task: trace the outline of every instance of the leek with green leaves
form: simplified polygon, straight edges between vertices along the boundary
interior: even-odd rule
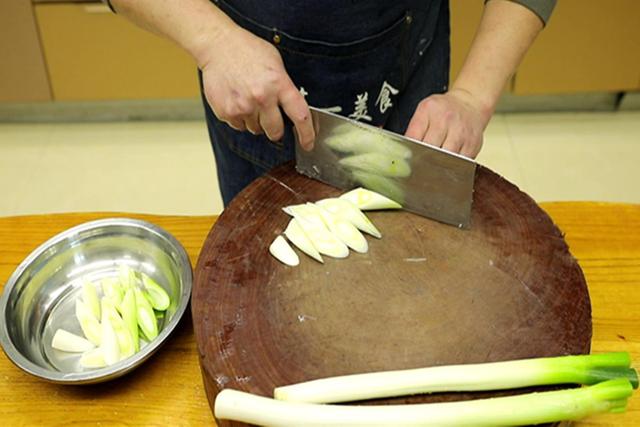
[[[606,380],[619,377],[627,378],[634,388],[638,388],[638,377],[636,371],[630,367],[631,361],[628,352],[542,358],[476,364],[441,366],[404,370],[367,373],[321,379],[275,388],[274,395],[275,399],[299,402],[332,403],[405,395],[450,391],[470,391],[512,389],[533,386],[557,384],[593,384]]]
[[[279,426],[339,426],[343,427],[358,426],[458,426],[462,425],[485,426],[506,426],[535,424],[580,419],[592,414],[607,412],[617,413],[625,411],[628,397],[632,395],[632,385],[627,378],[616,378],[589,387],[494,398],[455,402],[399,405],[366,406],[332,405],[280,401],[229,389],[222,390],[216,397],[214,413],[216,417],[260,425]]]

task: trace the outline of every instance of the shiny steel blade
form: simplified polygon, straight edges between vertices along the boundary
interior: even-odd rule
[[[316,134],[314,149],[305,152],[296,142],[296,168],[298,172],[336,187],[346,190],[361,186],[380,193],[402,204],[406,210],[449,224],[464,228],[469,228],[476,164],[473,160],[385,130],[311,107]]]

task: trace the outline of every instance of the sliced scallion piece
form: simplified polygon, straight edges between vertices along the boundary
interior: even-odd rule
[[[107,277],[102,279],[101,283],[104,295],[110,299],[114,304],[117,308],[121,302],[124,295],[124,289],[121,282],[119,278],[113,277]]]
[[[278,260],[286,265],[293,266],[298,266],[300,261],[298,256],[291,247],[282,235],[278,235],[269,246],[269,252]]]
[[[95,318],[99,320],[101,316],[100,307],[100,302],[95,285],[88,281],[84,281],[82,287],[82,298],[84,303],[88,307]]]
[[[108,320],[116,335],[117,339],[120,359],[124,359],[134,354],[135,353],[135,349],[133,337],[130,332],[128,327],[117,311],[113,303],[109,299],[108,297],[103,297],[101,301],[101,309],[108,319]]]
[[[155,310],[164,311],[169,307],[170,303],[170,299],[168,294],[162,286],[161,286],[150,277],[144,273],[140,271],[140,275],[145,294],[151,305]]]
[[[156,338],[158,334],[158,328],[157,323],[153,309],[151,305],[140,289],[134,286],[134,291],[137,314],[137,321],[140,328],[143,332],[145,337],[150,341]]]
[[[84,352],[80,359],[80,365],[84,368],[93,369],[105,367],[106,363],[103,352],[101,348],[97,348]]]
[[[117,334],[110,320],[110,316],[108,314],[108,310],[105,310],[105,305],[104,302],[101,306],[102,311],[101,324],[101,332],[102,340],[100,346],[106,365],[111,365],[117,363],[120,359],[120,351]],[[101,302],[105,301],[104,296]]]
[[[321,256],[300,225],[296,218],[292,218],[284,232],[284,233],[288,240],[305,253],[319,262],[322,263],[324,262]]]
[[[366,253],[368,250],[368,243],[364,237],[353,223],[331,213],[327,210],[319,206],[314,205],[317,209],[325,223],[331,232],[350,248],[355,251],[361,253]]]
[[[305,234],[313,244],[319,253],[336,258],[344,258],[348,256],[349,252],[348,247],[333,234],[326,226],[320,215],[312,204],[301,204],[289,206],[284,209],[286,213],[293,215],[298,221]]]
[[[129,288],[125,293],[121,306],[121,312],[123,320],[133,340],[134,351],[136,352],[140,349],[139,342],[138,326],[137,315],[137,308],[134,290],[133,288]]]
[[[80,299],[76,299],[75,311],[76,317],[86,338],[97,346],[101,345],[102,339],[102,331],[100,323],[94,316],[94,315],[90,308]]]
[[[385,196],[401,204],[405,203],[405,189],[394,179],[359,170],[354,170],[352,173],[353,179],[364,186]]]
[[[55,349],[67,352],[84,352],[92,349],[95,347],[93,343],[82,337],[62,329],[58,329],[54,334],[51,345]]]
[[[357,208],[354,204],[346,200],[338,198],[326,198],[315,203],[335,215],[353,223],[360,230],[377,238],[381,238],[382,235],[364,213]]]
[[[348,200],[358,207],[361,210],[401,209],[402,207],[400,204],[383,195],[373,191],[361,187],[352,190],[339,196],[340,199]]]

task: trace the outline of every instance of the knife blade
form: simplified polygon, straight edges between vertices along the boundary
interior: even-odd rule
[[[296,170],[300,173],[341,189],[347,190],[361,186],[380,193],[402,204],[404,209],[435,220],[462,228],[469,228],[475,175],[476,163],[468,158],[389,131],[353,120],[333,113],[310,107],[314,126],[317,132],[313,150],[305,151],[296,140]]]

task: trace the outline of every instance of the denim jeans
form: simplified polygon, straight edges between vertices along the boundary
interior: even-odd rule
[[[447,0],[402,0],[395,2],[380,0],[356,0],[349,2],[342,0],[313,1],[305,0],[214,0],[215,4],[240,26],[275,45],[281,54],[286,70],[309,104],[400,133],[404,132],[419,102],[429,95],[446,91],[448,83],[449,59],[449,10]],[[246,186],[270,169],[294,158],[294,137],[290,124],[285,120],[285,135],[279,143],[270,142],[265,136],[236,131],[215,117],[203,94],[207,125],[216,161],[220,188],[225,206]]]

